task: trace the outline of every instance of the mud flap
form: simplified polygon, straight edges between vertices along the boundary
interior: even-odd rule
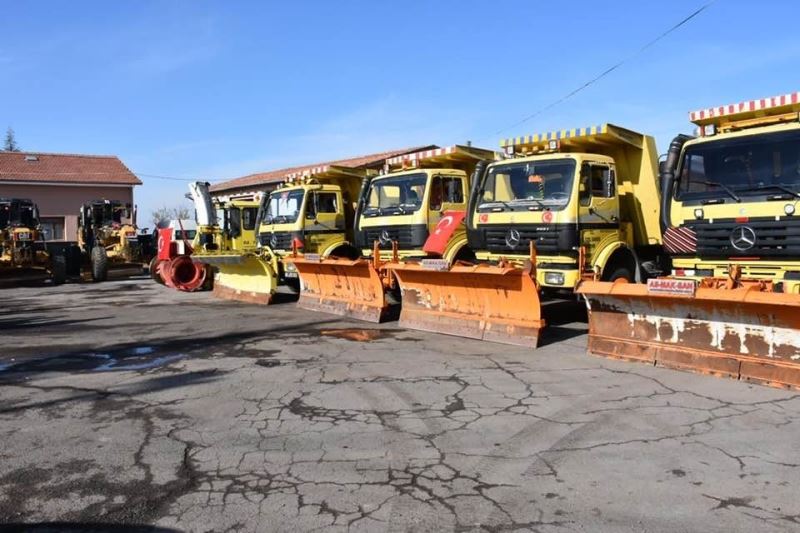
[[[447,270],[428,269],[416,263],[393,263],[388,266],[397,277],[402,293],[402,307],[399,323],[402,327],[528,347],[537,347],[541,329],[546,325],[541,316],[541,308],[537,285],[528,269],[486,265],[454,266]]]
[[[353,260],[329,258],[316,261],[300,257],[287,257],[284,261],[293,263],[299,273],[301,284],[301,291],[297,306],[305,309],[319,311],[376,323],[386,319],[389,308],[380,274],[370,260],[364,259]]]
[[[271,264],[252,254],[240,255],[202,255],[196,254],[193,258],[197,261],[216,267],[217,271],[212,294],[218,298],[268,305],[277,288],[278,276]]]
[[[800,388],[800,295],[760,291],[757,287],[729,289],[699,287],[693,295],[685,296],[651,293],[646,285],[589,281],[581,284],[577,291],[586,299],[589,315],[589,351],[595,354],[644,362],[661,366],[718,375],[783,387]]]

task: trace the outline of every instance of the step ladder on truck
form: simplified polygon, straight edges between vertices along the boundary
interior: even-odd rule
[[[583,283],[579,290],[589,307],[589,351],[596,354],[782,386],[800,388],[800,219],[796,213],[800,196],[800,92],[690,112],[690,119],[698,128],[698,138],[680,135],[673,140],[660,174],[661,190],[660,219],[665,254],[671,257],[671,275],[649,280],[647,285],[593,282]]]
[[[400,283],[403,301],[399,324],[405,327],[531,347],[537,347],[544,323],[539,293],[572,293],[582,278],[639,280],[660,270],[655,251],[659,250],[657,156],[654,138],[611,124],[589,127],[514,138],[501,142],[506,158],[479,166],[471,188],[466,224],[468,241],[466,249],[476,260],[448,265],[440,262],[398,263],[389,266]]]
[[[308,256],[287,259],[300,273],[301,282],[300,307],[375,322],[389,318],[392,306],[399,303],[399,288],[388,266],[391,262],[419,260],[425,258],[438,258],[449,264],[459,259],[458,252],[466,243],[466,234],[462,222],[466,212],[469,189],[469,179],[478,162],[496,157],[493,151],[467,146],[453,145],[403,155],[387,159],[383,174],[363,180],[356,209],[354,241],[360,256],[354,259]]]
[[[300,283],[297,271],[288,258],[300,258],[304,256],[356,258],[360,254],[352,243],[352,227],[355,216],[355,206],[361,182],[371,171],[364,169],[335,165],[326,165],[303,169],[289,174],[278,188],[262,198],[255,222],[257,238],[255,250],[239,253],[229,260],[216,265],[218,271],[213,294],[219,297],[269,305],[280,283],[297,292]]]

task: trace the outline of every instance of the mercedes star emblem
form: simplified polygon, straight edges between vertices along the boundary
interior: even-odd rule
[[[518,230],[514,229],[510,229],[506,236],[505,241],[508,247],[514,249],[520,242],[520,234]]]
[[[756,242],[756,235],[753,229],[748,226],[738,226],[732,230],[729,239],[734,248],[739,251],[745,251],[753,248]]]
[[[391,238],[389,234],[388,230],[384,229],[380,234],[379,240],[381,244],[386,245],[391,243]]]

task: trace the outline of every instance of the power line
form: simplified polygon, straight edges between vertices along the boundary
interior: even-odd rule
[[[601,73],[565,95],[516,122],[495,132],[493,136],[497,135],[512,128],[516,127],[538,116],[548,110],[558,105],[602,79],[626,63],[638,56],[651,47],[696,17],[717,1],[711,0],[703,5],[674,25],[641,47],[631,55],[623,59],[605,70]]]
[[[194,181],[204,181],[198,178],[184,178],[169,176],[158,175],[148,174],[138,172],[134,172],[135,175],[142,177],[175,181],[193,182]]]

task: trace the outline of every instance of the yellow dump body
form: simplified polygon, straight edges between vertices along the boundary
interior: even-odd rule
[[[606,269],[616,262],[621,249],[635,250],[661,244],[658,220],[659,194],[657,182],[657,150],[652,137],[610,124],[598,126],[509,139],[502,143],[503,148],[515,157],[490,165],[481,193],[471,214],[469,234],[470,244],[479,260],[494,261],[505,259],[521,266],[529,259],[529,246],[532,241],[537,250],[537,281],[541,287],[573,290],[585,270],[611,275]],[[581,247],[586,251],[583,259],[579,253]]]
[[[672,275],[648,279],[647,285],[592,281],[582,282],[578,290],[586,300],[589,311],[589,349],[592,353],[786,387],[800,388],[800,221],[794,216],[800,195],[798,156],[800,152],[800,93],[691,112],[690,117],[700,128],[701,138],[693,139],[680,135],[672,141],[661,175],[663,195],[660,216],[664,249],[672,258]]]
[[[478,161],[495,159],[495,152],[468,146],[456,145],[403,155],[387,160],[385,174],[364,181],[358,200],[354,242],[362,258],[298,259],[287,263],[287,267],[299,270],[302,280],[299,305],[304,308],[337,314],[379,323],[390,316],[390,304],[386,292],[397,288],[394,279],[385,267],[387,262],[422,258],[434,255],[452,262],[458,250],[466,244],[466,233],[461,221],[467,208],[470,176]]]
[[[708,277],[726,277],[734,266],[743,278],[769,280],[780,285],[782,292],[800,294],[800,216],[797,212],[800,198],[800,175],[796,156],[800,148],[800,96],[792,94],[697,111],[689,114],[702,136],[684,143],[676,172],[675,183],[667,206],[670,225],[664,244],[672,257],[674,277],[698,280]]]

